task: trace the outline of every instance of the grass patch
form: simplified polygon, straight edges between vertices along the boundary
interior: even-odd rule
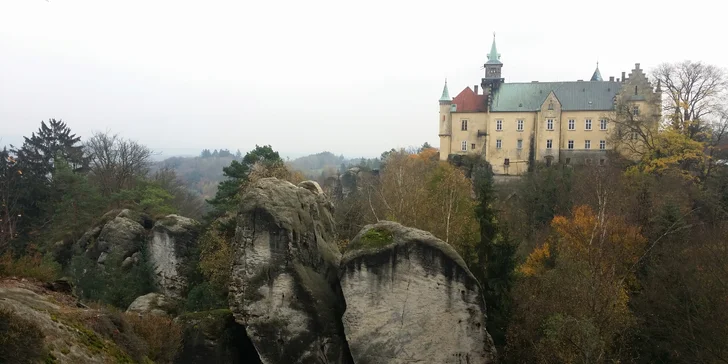
[[[371,228],[359,237],[359,239],[349,244],[346,250],[371,249],[377,249],[388,245],[393,242],[393,235],[391,231],[381,228]]]

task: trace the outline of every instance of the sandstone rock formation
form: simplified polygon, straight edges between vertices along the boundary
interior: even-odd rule
[[[169,297],[180,298],[187,288],[187,273],[196,262],[192,262],[192,253],[196,246],[201,225],[195,220],[176,215],[169,215],[156,222],[152,231],[153,235],[149,245],[149,259],[153,270],[155,282],[158,290]]]
[[[265,178],[254,183],[243,196],[237,224],[230,289],[231,309],[237,322],[244,326],[263,363],[350,363],[340,319],[344,306],[338,283],[338,265],[340,254],[334,240],[333,207],[315,182],[309,181],[298,186],[273,178]]]
[[[95,226],[90,228],[79,240],[76,244],[78,250],[85,252],[88,257],[95,260],[100,264],[105,264],[109,258],[116,259],[120,262],[127,257],[140,250],[145,238],[144,218],[140,215],[126,209],[122,210],[112,210],[103,216],[100,223]]]
[[[138,297],[129,305],[127,312],[130,312],[144,314],[149,314],[161,316],[167,315],[175,311],[175,304],[170,298],[158,293],[148,293],[148,294]]]
[[[341,263],[341,286],[346,302],[346,310],[342,319],[351,354],[356,364],[381,363],[493,363],[496,351],[485,328],[485,306],[478,282],[452,247],[426,232],[390,222],[380,222],[365,227],[352,241]]]

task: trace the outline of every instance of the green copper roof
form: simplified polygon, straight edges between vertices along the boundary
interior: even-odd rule
[[[495,33],[494,32],[493,40],[490,52],[488,55],[488,60],[485,64],[502,64],[499,59],[500,59],[500,54],[498,54],[496,47],[495,37]]]
[[[439,101],[452,101],[452,98],[450,97],[447,85],[447,80],[445,80],[445,84],[443,90],[441,98],[440,97]]]
[[[590,80],[591,81],[603,81],[601,74],[598,67],[598,63],[597,62],[597,66]]]
[[[529,111],[539,111],[548,94],[553,91],[561,104],[564,111],[591,110],[607,111],[613,108],[614,98],[622,85],[617,82],[544,82],[522,83],[502,83],[494,94],[491,111],[496,112]]]

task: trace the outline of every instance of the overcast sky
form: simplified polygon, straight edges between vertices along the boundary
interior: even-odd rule
[[[18,143],[49,118],[64,119],[75,132],[86,138],[94,131],[111,130],[169,155],[196,153],[203,148],[251,149],[256,144],[271,144],[284,155],[293,157],[326,150],[347,156],[375,156],[391,148],[430,143],[438,146],[438,100],[446,76],[452,95],[479,82],[494,30],[506,81],[548,81],[589,79],[598,59],[603,77],[619,76],[639,62],[648,71],[661,62],[697,60],[728,67],[727,28],[722,2],[714,1],[553,1],[303,0],[280,1],[84,0],[0,0],[0,144]]]

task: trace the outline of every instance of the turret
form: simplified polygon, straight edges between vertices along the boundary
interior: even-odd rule
[[[451,114],[452,98],[450,97],[447,85],[447,81],[446,79],[442,94],[439,100],[440,109],[439,116],[439,126],[440,148],[440,160],[446,160],[450,152],[451,142]]]
[[[487,57],[488,59],[484,66],[485,72],[485,76],[482,80],[481,84],[484,95],[487,95],[488,110],[490,108],[493,93],[499,88],[500,84],[504,82],[504,78],[502,78],[501,72],[503,64],[500,60],[501,55],[497,51],[495,39],[495,33],[493,33],[493,39],[490,51]]]
[[[595,70],[590,80],[591,81],[603,81],[599,68],[599,64],[597,61],[597,65]]]

